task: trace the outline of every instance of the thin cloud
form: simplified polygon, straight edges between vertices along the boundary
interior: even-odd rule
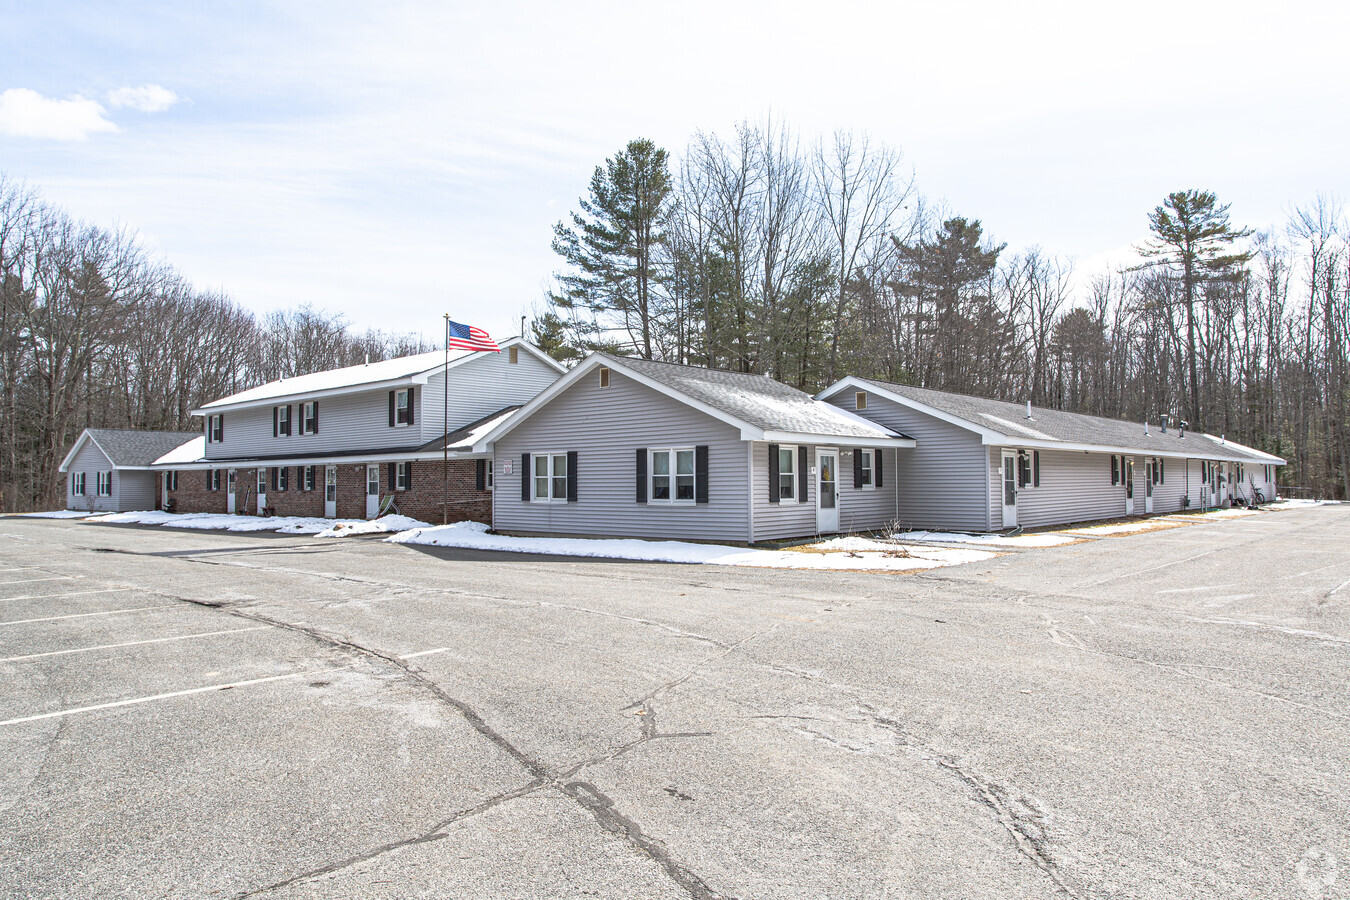
[[[0,93],[0,134],[16,137],[69,141],[86,141],[93,133],[118,131],[117,126],[106,117],[106,109],[96,101],[76,96],[63,100],[48,98],[31,89],[13,88]]]
[[[106,94],[109,105],[114,108],[128,108],[147,113],[157,113],[168,109],[178,102],[179,98],[175,92],[156,84],[147,84],[137,87],[123,87]]]

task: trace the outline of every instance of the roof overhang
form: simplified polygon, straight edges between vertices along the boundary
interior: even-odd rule
[[[263,468],[283,466],[336,465],[415,461],[440,461],[444,458],[455,460],[482,458],[489,454],[475,451],[469,447],[449,449],[448,454],[440,450],[432,451],[409,450],[405,452],[355,453],[338,456],[310,457],[202,459],[186,462],[155,465],[148,470],[157,471]]]

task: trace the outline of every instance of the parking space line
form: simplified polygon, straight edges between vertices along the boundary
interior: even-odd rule
[[[66,597],[108,593],[113,592],[124,592],[136,590],[135,588],[116,588],[112,589],[105,589],[71,592],[59,594],[45,595],[25,595],[14,597],[6,597],[0,598],[0,602],[6,602],[22,600],[43,599],[58,599]]]
[[[174,609],[182,609],[187,608],[179,604],[172,604],[159,606],[134,608],[108,611],[29,619],[23,620],[0,621],[0,627],[11,625],[35,623],[98,616],[104,616],[153,610]]]
[[[312,670],[189,689],[130,699],[50,712],[0,721],[0,726],[5,726],[102,710],[140,704],[179,697],[224,690],[289,679],[322,675],[350,668],[350,665],[328,669]]]
[[[0,582],[0,587],[4,587],[8,585],[44,582],[59,580],[74,580],[75,576],[54,576],[56,577],[7,581]]]
[[[73,649],[53,651],[1,658],[0,663],[10,662],[89,652],[101,650],[149,644],[153,644],[222,635],[234,634],[268,629],[273,626],[261,625],[243,628],[183,635],[161,638],[132,641]]]
[[[441,647],[443,648],[432,649],[405,654],[400,657],[402,659],[408,659],[442,653],[452,649],[448,647]]]

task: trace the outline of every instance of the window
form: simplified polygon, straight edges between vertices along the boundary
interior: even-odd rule
[[[223,441],[223,414],[214,414],[207,417],[207,439],[209,443],[218,443]]]
[[[166,491],[176,491],[178,488],[178,471],[167,471],[163,473],[163,486]]]
[[[273,489],[280,492],[288,490],[288,479],[289,467],[274,467],[272,470],[272,483]]]
[[[410,462],[398,462],[395,468],[395,489],[400,491],[409,489],[410,483]]]
[[[257,492],[259,496],[264,496],[267,492],[267,471],[264,467],[257,469]]]
[[[101,497],[110,497],[112,492],[112,471],[102,471],[97,473],[97,494]]]
[[[684,502],[693,503],[695,499],[695,452],[693,448],[661,449],[650,451],[650,462],[651,482],[649,495],[652,502]]]
[[[485,467],[486,483],[486,489],[491,492],[494,488],[494,464],[490,459]]]
[[[1019,450],[1017,460],[1017,484],[1019,488],[1038,487],[1040,483],[1040,460],[1039,451],[1033,451]]]
[[[519,354],[519,348],[516,346],[511,346],[508,351],[508,362],[513,365],[518,364]]]
[[[779,492],[780,499],[790,500],[795,498],[795,488],[796,484],[795,469],[796,451],[795,447],[780,446],[778,450]]]
[[[859,475],[857,486],[864,489],[871,489],[874,485],[873,467],[874,463],[874,451],[869,449],[858,449],[853,452],[857,454]]]
[[[599,386],[602,388],[607,388],[610,383],[610,371],[608,367],[602,366],[599,369]]]
[[[1118,485],[1121,479],[1120,470],[1120,459],[1115,455],[1110,456],[1111,470],[1111,481],[1112,485]]]
[[[316,484],[316,466],[304,466],[302,484],[302,490],[307,491],[311,491],[315,490]]]
[[[855,408],[859,410],[863,410],[867,408],[867,397],[866,392],[860,391],[855,393]]]
[[[317,401],[309,401],[301,404],[301,434],[305,435],[317,433]]]
[[[217,469],[207,471],[208,490],[213,491],[219,491],[221,488],[221,470]],[[174,480],[174,488],[176,489],[176,473],[173,473],[175,477]]]
[[[534,454],[532,458],[533,473],[532,482],[532,500],[542,502],[567,500],[567,454]]]
[[[274,437],[283,436],[290,436],[292,432],[291,422],[292,408],[291,404],[283,406],[274,407]]]
[[[1165,479],[1164,462],[1163,458],[1154,458],[1152,469],[1152,480],[1154,484],[1161,484],[1165,483]]]
[[[71,473],[70,480],[71,487],[70,490],[72,495],[77,495],[81,496],[85,494],[85,473],[81,472]]]
[[[1236,466],[1235,481],[1240,484],[1244,479],[1244,468],[1243,464],[1237,462]]]
[[[1039,487],[1041,479],[1041,464],[1039,450],[1032,452],[1032,483],[1033,487]]]
[[[395,409],[395,422],[397,426],[409,425],[413,423],[412,397],[412,389],[404,389],[396,392]]]

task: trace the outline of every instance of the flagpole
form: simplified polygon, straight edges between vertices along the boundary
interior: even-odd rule
[[[449,495],[448,484],[448,359],[450,332],[450,314],[446,312],[444,316],[445,322],[445,349],[442,392],[443,396],[443,504],[442,525],[448,524],[448,499]]]

